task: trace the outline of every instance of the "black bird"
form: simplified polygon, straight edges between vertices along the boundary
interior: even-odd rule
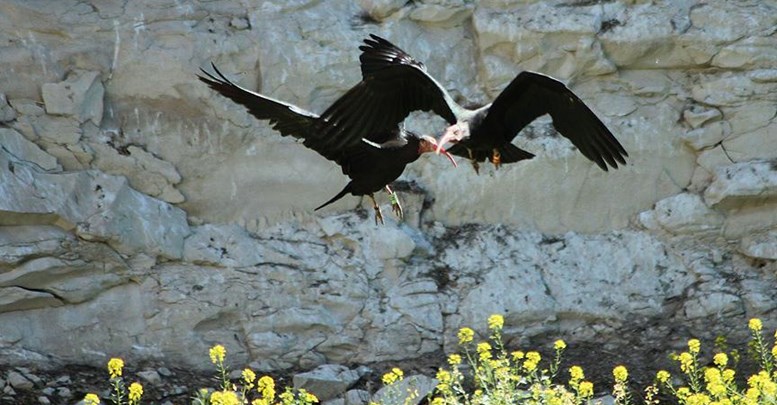
[[[405,119],[409,113],[416,110],[433,111],[451,124],[438,141],[440,147],[449,142],[457,143],[448,149],[449,153],[469,158],[477,172],[479,162],[489,159],[498,168],[499,164],[531,159],[534,155],[513,145],[512,140],[527,125],[539,116],[550,114],[556,130],[571,141],[584,155],[606,171],[626,162],[627,152],[599,119],[572,91],[559,81],[543,74],[527,71],[518,74],[492,103],[474,110],[461,107],[437,81],[427,73],[425,66],[385,39],[373,34],[359,47],[363,52],[360,57],[363,81],[349,91],[349,97],[338,100],[323,116],[333,124],[332,131],[346,131],[355,126],[369,132],[372,125],[381,126],[395,124]],[[359,115],[347,114],[355,104],[361,107]]]
[[[260,120],[269,120],[272,127],[284,136],[291,136],[303,140],[302,144],[340,165],[344,174],[352,179],[337,195],[315,209],[320,209],[338,200],[349,193],[356,196],[367,195],[372,201],[376,216],[376,223],[383,223],[383,217],[373,194],[383,188],[389,193],[393,211],[402,219],[402,208],[397,196],[388,185],[401,175],[406,165],[418,159],[421,154],[439,149],[436,140],[429,136],[420,136],[401,127],[396,123],[392,126],[374,127],[368,132],[355,128],[351,133],[341,132],[334,136],[326,136],[326,131],[331,124],[320,116],[291,104],[274,99],[246,89],[231,82],[211,63],[212,67],[217,77],[201,68],[204,76],[198,75],[199,80],[229,99],[246,107],[253,116]],[[454,158],[443,149],[443,153],[455,164]],[[351,97],[346,94],[338,102],[348,102],[344,98]]]

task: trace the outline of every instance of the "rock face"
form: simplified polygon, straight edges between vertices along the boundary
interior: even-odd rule
[[[427,354],[455,350],[455,331],[466,324],[483,333],[487,315],[504,313],[510,345],[564,337],[571,343],[602,342],[611,351],[680,344],[673,331],[688,330],[701,339],[729,333],[747,317],[761,316],[773,330],[777,286],[777,10],[771,2],[663,2],[403,1],[317,2],[233,1],[168,3],[144,0],[115,4],[7,0],[0,3],[0,90],[0,346],[0,363],[48,365],[82,363],[102,366],[109,356],[206,368],[208,346],[224,343],[232,361],[266,371],[322,365],[412,360]],[[477,175],[466,165],[451,171],[444,159],[424,157],[409,167],[397,187],[405,203],[407,220],[374,227],[369,207],[349,196],[321,213],[311,211],[346,184],[339,168],[270,128],[199,83],[193,74],[213,61],[239,84],[319,113],[359,79],[358,44],[371,31],[387,37],[413,55],[456,97],[473,104],[489,103],[521,69],[536,70],[562,78],[609,126],[631,155],[627,167],[606,173],[587,160],[543,118],[526,129],[515,141],[538,157]],[[413,130],[439,134],[443,120],[419,114],[407,122]]]

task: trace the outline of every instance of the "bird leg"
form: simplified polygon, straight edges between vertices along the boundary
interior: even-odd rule
[[[382,215],[381,210],[375,199],[373,194],[368,194],[368,195],[371,200],[373,204],[373,208],[375,212],[375,221],[376,225],[382,225],[384,224],[384,220]]]
[[[494,165],[497,171],[501,164],[501,154],[497,148],[493,148],[492,152],[491,161]]]
[[[475,158],[472,149],[467,148],[468,154],[469,154],[469,158],[473,168],[476,173],[476,175],[479,175],[479,164],[477,160]]]
[[[389,194],[390,200],[392,207],[392,209],[396,216],[401,220],[403,217],[403,210],[398,197],[397,193],[392,191],[390,187],[387,184],[385,187],[386,192]]]

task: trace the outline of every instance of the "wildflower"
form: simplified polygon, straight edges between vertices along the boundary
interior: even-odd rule
[[[777,359],[777,343],[772,347],[771,352],[772,356],[776,357]],[[775,338],[776,340],[777,338],[777,337]],[[777,333],[776,334],[777,336]]]
[[[432,405],[444,405],[445,403],[444,399],[440,397],[436,397],[432,399],[431,404]]]
[[[676,394],[679,399],[683,400],[690,395],[690,389],[687,387],[681,387],[677,389]]]
[[[583,379],[584,377],[584,373],[582,368],[578,366],[573,366],[569,369],[570,377],[571,381],[579,381]]]
[[[294,401],[294,396],[291,392],[287,390],[279,395],[282,404],[292,404]]]
[[[724,353],[718,353],[714,355],[713,360],[714,364],[722,368],[726,366],[728,362],[728,356]]]
[[[84,405],[98,405],[100,404],[100,400],[98,396],[96,394],[92,393],[87,393],[84,398],[83,401]]]
[[[255,373],[251,370],[251,369],[247,368],[242,371],[242,377],[246,384],[251,384],[255,381],[256,377]]]
[[[448,358],[448,362],[451,366],[455,366],[461,364],[462,360],[461,356],[458,354],[451,354]]]
[[[531,361],[538,363],[540,362],[541,358],[540,354],[538,352],[534,351],[531,351],[526,354],[526,358]]]
[[[661,370],[657,372],[656,376],[656,380],[663,384],[667,382],[668,381],[670,377],[670,373],[665,370]]]
[[[462,345],[468,343],[472,341],[474,337],[474,331],[470,328],[466,327],[462,327],[459,331],[457,336],[459,340],[459,344]]]
[[[143,388],[141,384],[134,381],[129,387],[129,393],[128,395],[130,404],[138,404],[143,394]]]
[[[114,378],[121,377],[124,364],[123,360],[119,358],[111,358],[108,363],[108,369],[110,378]]]
[[[556,351],[560,351],[565,349],[567,346],[564,340],[559,339],[554,342],[554,348]]]
[[[317,397],[313,394],[303,389],[299,389],[299,394],[300,398],[303,402],[308,404],[313,403],[315,403],[319,401]]]
[[[619,365],[613,369],[613,375],[614,377],[617,382],[624,382],[627,380],[628,376],[628,372],[625,366]]]
[[[690,353],[694,354],[698,354],[700,350],[700,341],[697,339],[691,339],[688,341],[688,345]]]
[[[756,318],[752,318],[751,320],[750,318],[748,325],[749,329],[753,332],[760,332],[762,329],[762,323],[760,319]]]
[[[210,358],[212,363],[217,365],[223,363],[225,358],[226,352],[225,348],[221,345],[214,345],[209,351]]]
[[[480,342],[477,346],[477,351],[481,360],[485,361],[491,359],[492,355],[491,354],[491,346],[489,343],[485,342]]]
[[[731,369],[724,369],[722,373],[722,377],[724,381],[724,382],[729,383],[733,381],[735,375],[735,371]]]
[[[525,357],[525,353],[522,351],[513,351],[511,354],[512,357],[514,361],[517,361],[522,359]]]
[[[240,403],[236,393],[233,391],[216,391],[211,394],[210,401],[211,405],[239,405]]]
[[[584,398],[590,397],[593,396],[593,383],[592,383],[588,381],[584,381],[580,383],[579,388],[579,395]]]
[[[450,382],[451,382],[451,375],[447,370],[443,369],[439,369],[436,375],[436,379],[441,383],[445,383],[446,384]]]
[[[687,352],[683,352],[678,356],[678,360],[680,363],[681,371],[686,372],[693,371],[694,368],[693,364],[694,360],[693,356]]]
[[[700,393],[696,393],[688,396],[685,400],[685,404],[690,405],[707,405],[711,402],[709,397],[705,394]]]
[[[274,402],[275,396],[275,383],[272,377],[266,376],[262,376],[257,383],[257,389],[261,394],[263,399],[270,403]]]
[[[398,368],[393,368],[392,370],[384,374],[382,378],[383,385],[391,385],[397,381],[402,380],[403,376],[402,370]]]
[[[504,323],[504,319],[502,315],[496,314],[494,314],[489,317],[487,321],[488,325],[488,328],[495,331],[500,330],[503,328]]]

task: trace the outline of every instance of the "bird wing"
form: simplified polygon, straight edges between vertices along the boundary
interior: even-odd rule
[[[338,161],[342,156],[342,149],[359,142],[358,137],[355,141],[347,142],[343,147],[336,147],[331,141],[327,141],[323,136],[323,129],[327,127],[327,122],[314,113],[305,110],[294,105],[277,100],[246,89],[234,83],[225,77],[212,62],[212,68],[218,77],[202,69],[204,76],[198,75],[199,80],[229,99],[247,108],[250,114],[260,120],[269,120],[272,128],[280,132],[282,136],[291,136],[303,140],[303,144],[307,147],[314,150],[329,160]]]
[[[595,114],[563,83],[548,76],[534,72],[524,71],[517,76],[493,102],[483,123],[486,128],[503,128],[510,138],[505,141],[510,141],[527,125],[541,115],[550,114],[555,129],[563,136],[567,138],[580,150],[582,154],[606,171],[608,163],[613,168],[618,168],[618,163],[625,164],[625,159],[628,155],[623,147]]]
[[[432,111],[454,124],[457,120],[453,110],[459,107],[443,87],[427,73],[424,65],[388,41],[373,34],[362,44],[360,59],[363,80],[327,109],[322,116],[332,124],[329,134],[338,133],[338,139],[342,142],[354,136],[360,136],[368,139],[375,134],[380,134],[395,127],[407,117],[410,112],[418,110]]]

